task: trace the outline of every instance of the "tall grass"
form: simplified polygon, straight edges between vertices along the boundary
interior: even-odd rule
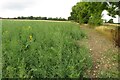
[[[84,32],[82,32],[77,24],[69,22],[62,22],[58,23],[52,22],[32,21],[11,21],[3,20],[2,43],[2,47],[3,65],[2,70],[3,68],[3,72],[2,74],[3,78],[49,78],[53,78],[57,77],[62,78],[68,77],[72,78],[76,78],[83,74],[86,69],[91,67],[91,59],[89,56],[88,50],[84,47],[77,44],[76,41],[79,40],[83,39],[85,36]]]

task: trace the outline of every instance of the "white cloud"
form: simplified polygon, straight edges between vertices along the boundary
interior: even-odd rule
[[[3,0],[0,4],[0,16],[5,17],[10,17],[25,16],[39,16],[54,17],[59,17],[68,18],[66,17],[70,16],[71,9],[73,5],[74,5],[78,2],[80,1],[78,0]]]

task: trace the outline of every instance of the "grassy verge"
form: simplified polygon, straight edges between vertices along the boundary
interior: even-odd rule
[[[118,71],[119,66],[118,63],[119,65],[118,58],[118,52],[116,51],[108,50],[103,56],[104,61],[101,60],[101,64],[106,63],[103,67],[106,67],[104,69],[102,68],[99,73],[99,76],[103,78],[119,78],[119,69]]]

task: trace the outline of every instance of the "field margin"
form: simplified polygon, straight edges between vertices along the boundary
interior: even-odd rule
[[[0,80],[2,77],[2,19],[0,17]]]

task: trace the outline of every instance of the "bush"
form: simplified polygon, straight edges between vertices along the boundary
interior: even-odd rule
[[[94,15],[90,17],[89,20],[89,24],[92,25],[100,25],[104,22],[103,21],[100,16],[101,15],[96,14],[92,14]]]

